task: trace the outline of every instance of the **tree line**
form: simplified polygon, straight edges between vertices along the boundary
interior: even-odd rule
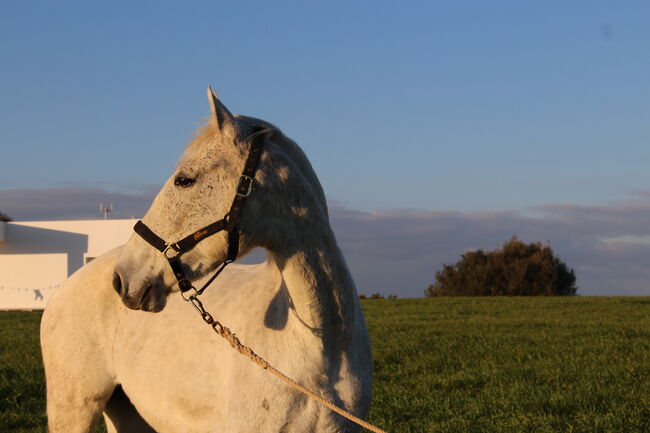
[[[435,275],[435,282],[425,289],[425,297],[441,296],[571,296],[577,293],[575,272],[555,255],[550,246],[537,242],[527,244],[513,237],[500,248],[492,251],[475,250],[463,254],[458,262],[451,265],[445,264]]]

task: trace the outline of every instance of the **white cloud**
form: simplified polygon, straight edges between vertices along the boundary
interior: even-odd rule
[[[618,245],[650,245],[650,235],[645,235],[641,236],[637,235],[623,235],[625,236],[620,236],[605,238],[602,239],[603,242],[614,247]]]

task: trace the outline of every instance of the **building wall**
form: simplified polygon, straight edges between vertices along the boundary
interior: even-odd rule
[[[132,228],[136,220],[123,220],[50,221],[11,222],[2,225],[0,232],[4,229],[4,241],[0,236],[0,309],[42,309],[57,286],[88,261],[126,242],[133,232]]]

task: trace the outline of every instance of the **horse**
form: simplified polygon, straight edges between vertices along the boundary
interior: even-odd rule
[[[266,262],[254,265],[231,264],[200,297],[207,310],[236,333],[238,338],[283,373],[332,402],[364,419],[371,401],[371,358],[369,338],[354,283],[331,228],[325,195],[312,166],[301,148],[274,125],[256,118],[231,113],[208,86],[211,114],[185,149],[176,168],[157,195],[142,221],[163,239],[178,240],[226,214],[242,178],[241,172],[253,140],[263,140],[258,166],[248,186],[246,205],[237,221],[236,251],[238,259],[257,247],[266,250]],[[359,431],[358,426],[304,396],[242,356],[212,332],[180,294],[179,285],[166,257],[135,232],[127,243],[90,262],[67,279],[49,301],[41,322],[41,343],[46,379],[48,428],[51,433],[90,433],[103,414],[109,433],[301,432],[338,433]],[[209,274],[229,260],[229,232],[221,231],[202,240],[182,256],[182,268],[188,281],[197,286],[207,283]]]

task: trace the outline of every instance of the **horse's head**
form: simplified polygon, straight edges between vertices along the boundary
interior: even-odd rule
[[[244,255],[254,247],[261,246],[273,251],[281,248],[285,238],[296,236],[296,220],[328,218],[323,191],[307,159],[298,146],[270,124],[250,117],[233,115],[208,87],[208,94],[212,115],[198,135],[187,147],[175,171],[164,185],[144,217],[143,222],[161,238],[169,242],[175,242],[225,216],[229,212],[251,143],[250,137],[261,130],[266,131],[261,138],[265,142],[253,183],[254,192],[248,198],[237,224],[239,232],[239,256]],[[164,308],[168,294],[178,290],[176,280],[165,256],[139,236],[133,235],[125,246],[115,269],[113,285],[128,308],[159,312]],[[229,235],[224,230],[202,240],[182,255],[182,269],[189,280],[196,280],[226,261]]]

